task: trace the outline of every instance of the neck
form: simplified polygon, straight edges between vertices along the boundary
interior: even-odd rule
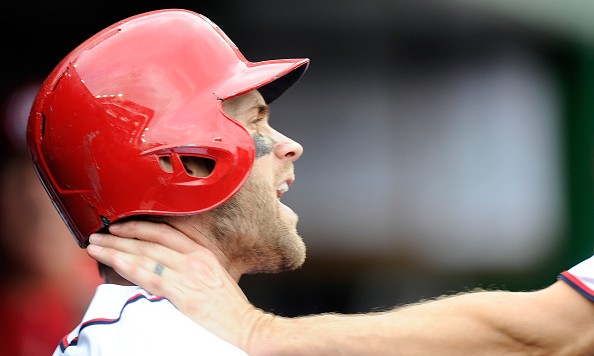
[[[220,241],[210,235],[210,228],[197,216],[179,216],[177,217],[168,217],[166,221],[159,221],[168,225],[173,229],[184,239],[183,244],[177,244],[177,246],[183,246],[176,250],[187,258],[200,259],[204,254],[201,250],[206,249],[210,251],[235,282],[238,283],[242,275],[246,273],[246,269],[244,265],[230,257],[225,253],[225,249]],[[105,283],[129,286],[136,285],[122,277],[114,270],[107,266],[102,266],[101,273],[104,279]],[[211,263],[207,262],[206,265],[209,270]],[[168,261],[161,261],[166,263]]]
[[[238,283],[242,275],[246,273],[247,267],[241,263],[240,259],[234,258],[227,252],[229,249],[225,247],[224,242],[214,237],[212,233],[211,219],[215,218],[208,213],[204,213],[199,215],[185,216],[169,217],[166,224],[173,228],[186,239],[183,253],[189,256],[203,256],[203,253],[198,254],[201,250],[206,249],[210,251],[216,258],[218,262],[227,272],[234,281]],[[233,238],[230,236],[225,236],[226,242]]]

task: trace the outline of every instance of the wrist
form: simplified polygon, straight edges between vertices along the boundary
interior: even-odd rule
[[[252,327],[245,340],[242,349],[250,355],[255,356],[281,355],[289,353],[292,338],[291,336],[290,319],[259,310],[258,315],[253,320]]]
[[[239,332],[240,338],[238,341],[237,346],[250,355],[266,355],[265,350],[263,346],[270,335],[273,335],[272,326],[275,318],[281,318],[269,313],[267,313],[260,309],[254,307],[250,305],[250,309],[245,314],[242,325],[243,332]]]

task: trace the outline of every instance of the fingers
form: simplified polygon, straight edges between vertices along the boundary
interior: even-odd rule
[[[188,291],[192,289],[185,284],[192,284],[209,288],[219,288],[223,279],[230,278],[211,251],[197,244],[169,226],[163,224],[149,223],[127,223],[113,230],[124,237],[107,234],[92,234],[89,239],[90,245],[86,248],[89,256],[104,264],[112,267],[119,275],[137,285],[141,286],[153,294],[166,296],[171,299],[175,299],[179,296],[170,291],[174,289]],[[170,239],[178,241],[171,243],[164,241],[163,245],[158,243],[159,239]],[[167,246],[173,246],[183,251],[177,251]],[[158,237],[159,233],[164,234],[163,238]]]
[[[89,240],[90,244],[87,250],[91,257],[118,270],[112,263],[116,263],[116,259],[137,265],[149,270],[154,268],[156,262],[173,269],[190,268],[196,269],[196,267],[204,269],[204,265],[218,265],[218,261],[212,251],[198,244],[180,232],[165,224],[146,222],[128,222],[112,229],[114,234],[92,234]],[[187,266],[192,261],[182,258],[184,254],[191,255],[199,262],[197,266]],[[97,247],[104,247],[100,251]]]
[[[92,234],[89,239],[90,244],[87,248],[87,252],[89,256],[102,263],[111,267],[119,274],[126,279],[136,284],[145,280],[152,284],[150,272],[154,270],[156,264],[155,257],[160,255],[168,261],[175,263],[177,252],[165,248],[155,244],[133,239],[120,238],[115,236],[104,234]],[[160,263],[165,267],[167,264]]]
[[[90,244],[87,248],[88,255],[100,262],[112,267],[120,276],[133,283],[142,287],[151,293],[157,295],[176,298],[174,292],[179,279],[183,278],[176,272],[176,268],[171,268],[166,265],[165,258],[161,257],[162,262],[157,262],[151,257],[125,252],[114,248],[101,246],[94,244]],[[135,240],[130,240],[140,244],[147,242]],[[168,263],[176,263],[177,259],[171,259]],[[115,236],[111,238],[117,239]]]
[[[129,221],[124,223],[117,223],[110,226],[109,229],[110,233],[122,237],[140,239],[162,245],[171,249],[182,253],[191,251],[194,247],[195,243],[186,236],[177,230],[166,224],[143,221]]]

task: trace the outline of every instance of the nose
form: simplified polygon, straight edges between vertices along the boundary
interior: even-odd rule
[[[295,161],[301,156],[303,152],[303,148],[301,144],[290,138],[279,133],[277,133],[279,138],[275,140],[276,144],[274,147],[274,151],[278,158],[283,159],[288,159],[291,161]]]

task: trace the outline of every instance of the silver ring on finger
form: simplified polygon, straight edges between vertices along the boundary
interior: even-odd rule
[[[163,273],[165,269],[165,268],[162,264],[158,263],[154,266],[153,272],[156,274],[161,277],[162,277]]]

